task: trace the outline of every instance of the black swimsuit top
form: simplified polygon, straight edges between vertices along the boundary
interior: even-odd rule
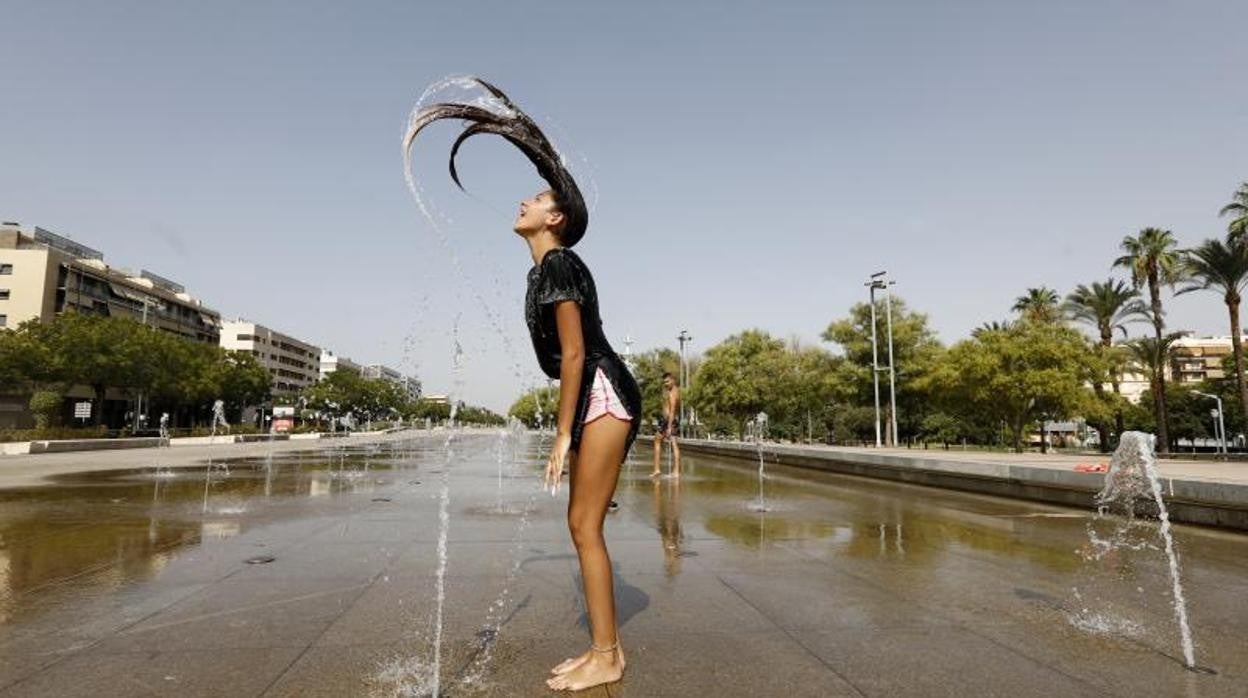
[[[625,450],[630,446],[638,431],[642,404],[640,390],[622,358],[613,351],[603,331],[596,288],[589,270],[579,256],[565,248],[556,248],[546,253],[541,262],[529,271],[525,304],[526,321],[537,358],[543,372],[550,378],[559,379],[562,360],[562,350],[555,315],[555,305],[563,301],[574,301],[580,306],[581,327],[585,351],[585,363],[572,430],[572,449],[577,449],[580,443],[592,385],[597,371],[601,370],[628,413],[633,416]]]
[[[580,306],[582,331],[587,365],[594,365],[605,359],[618,360],[603,331],[596,288],[589,269],[575,253],[565,248],[556,248],[546,253],[541,262],[529,271],[525,304],[526,321],[541,370],[550,378],[560,378],[561,348],[555,316],[555,305],[562,301],[574,301]],[[583,380],[592,381],[594,375],[590,371]]]

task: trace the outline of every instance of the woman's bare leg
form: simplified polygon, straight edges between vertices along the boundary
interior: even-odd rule
[[[579,557],[593,646],[575,666],[547,681],[551,688],[578,690],[619,680],[623,669],[622,656],[618,649],[618,637],[611,565],[602,530],[607,508],[617,483],[630,423],[605,416],[585,426],[579,450],[573,464],[568,515],[569,528]]]
[[[654,438],[654,455],[653,468],[650,477],[658,477],[661,473],[661,460],[663,440],[662,436],[656,434]]]

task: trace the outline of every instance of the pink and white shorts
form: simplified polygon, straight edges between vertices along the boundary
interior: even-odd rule
[[[597,368],[594,377],[589,396],[588,405],[583,423],[587,424],[605,415],[610,415],[622,421],[631,421],[632,417],[625,408],[612,386],[611,382],[605,376],[601,368]]]

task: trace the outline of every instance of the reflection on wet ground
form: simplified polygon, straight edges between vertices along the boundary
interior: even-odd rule
[[[252,695],[390,695],[398,688],[379,667],[430,668],[440,482],[449,482],[449,529],[442,685],[449,695],[543,695],[542,674],[585,640],[575,558],[563,522],[566,494],[554,499],[537,488],[544,443],[480,436],[462,438],[449,452],[437,438],[207,463],[185,468],[142,468],[61,477],[53,487],[0,491],[0,695],[84,695],[83,674],[94,691],[169,693]],[[1069,509],[772,466],[767,467],[767,511],[754,511],[759,485],[754,463],[686,456],[683,477],[651,480],[649,458],[639,450],[625,467],[608,524],[623,642],[630,647],[629,676],[609,694],[662,695],[1243,695],[1248,675],[1248,612],[1241,601],[1248,567],[1248,536],[1191,527],[1176,528],[1199,662],[1216,674],[1189,673],[1179,665],[1165,562],[1145,526],[1111,555],[1090,549],[1104,522]]]
[[[241,534],[249,529],[283,517],[315,515],[316,507],[290,506],[293,500],[372,492],[391,485],[416,458],[419,452],[390,446],[298,452],[277,457],[213,461],[198,467],[173,468],[157,467],[66,475],[54,478],[55,485],[24,489],[0,490],[0,623],[19,621],[53,605],[77,598],[90,597],[152,578],[184,550]]]

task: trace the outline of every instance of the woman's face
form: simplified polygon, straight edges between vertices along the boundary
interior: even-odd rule
[[[518,215],[514,225],[514,231],[522,235],[531,234],[556,225],[562,218],[562,214],[555,208],[554,199],[550,191],[545,190],[520,203]]]

